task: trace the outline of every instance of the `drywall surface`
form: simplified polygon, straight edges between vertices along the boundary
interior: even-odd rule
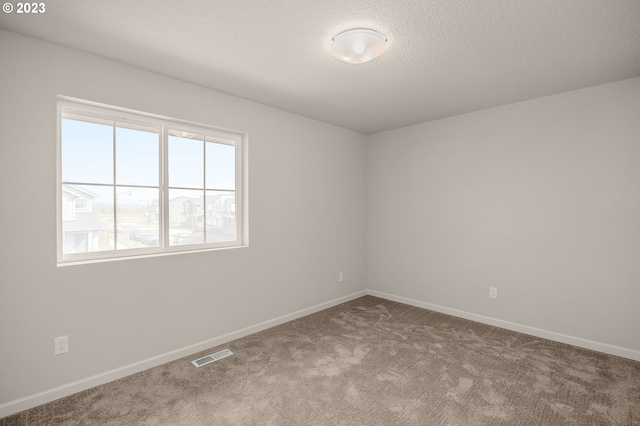
[[[626,349],[640,357],[640,147],[640,77],[371,135],[367,138],[368,290],[502,321]],[[498,288],[498,299],[489,299],[489,287]]]
[[[2,199],[0,218],[0,406],[170,352],[366,289],[365,160],[365,137],[360,134],[142,70],[5,31],[0,31],[0,117],[1,127],[0,184]],[[63,95],[248,133],[250,245],[245,248],[63,267],[56,267],[56,95]],[[53,357],[53,337],[69,335],[70,353]],[[344,272],[344,283],[338,283],[338,272]]]

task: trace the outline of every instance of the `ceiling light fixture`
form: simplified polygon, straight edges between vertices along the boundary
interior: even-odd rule
[[[345,31],[333,37],[329,50],[332,56],[337,59],[352,64],[360,64],[368,62],[382,55],[387,50],[387,38],[383,35],[373,30],[369,29],[358,28]]]

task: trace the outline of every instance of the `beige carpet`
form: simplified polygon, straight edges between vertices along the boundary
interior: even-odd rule
[[[212,349],[0,420],[0,425],[270,425],[350,425],[363,424],[398,425],[640,425],[640,363],[549,341],[373,297],[367,296]],[[235,355],[196,369],[189,361],[223,348],[229,348]]]

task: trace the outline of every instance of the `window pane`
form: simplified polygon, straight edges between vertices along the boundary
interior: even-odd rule
[[[102,183],[113,183],[113,127],[108,125],[63,118],[61,125],[62,134],[61,143],[62,162],[61,175],[63,182]]]
[[[220,189],[235,190],[235,146],[210,142],[206,142],[206,189]]]
[[[231,191],[206,191],[206,242],[208,243],[232,241],[236,240],[237,233],[236,228],[236,207],[235,192]]]
[[[151,188],[137,188],[117,187],[117,225],[116,229],[117,237],[117,250],[160,246],[159,200],[159,189]]]
[[[109,250],[113,250],[114,230],[113,187],[62,184],[62,227],[63,253],[84,253]]]
[[[142,185],[157,186],[159,181],[159,137],[158,133],[149,131],[137,130],[121,127],[116,127],[116,176],[117,184],[124,185]]]
[[[203,190],[185,190],[169,189],[169,244],[173,246],[177,245],[200,244],[204,242],[204,215],[203,194]]]
[[[204,188],[204,141],[202,136],[199,136],[199,140],[191,138],[191,135],[179,136],[170,134],[168,139],[169,151],[168,161],[169,163],[169,186],[173,187],[194,188]]]

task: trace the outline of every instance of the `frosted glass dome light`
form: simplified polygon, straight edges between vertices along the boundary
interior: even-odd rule
[[[329,49],[332,56],[337,59],[352,64],[360,64],[368,62],[382,55],[387,50],[387,38],[383,35],[371,29],[350,29],[339,34],[332,38],[332,42]]]

